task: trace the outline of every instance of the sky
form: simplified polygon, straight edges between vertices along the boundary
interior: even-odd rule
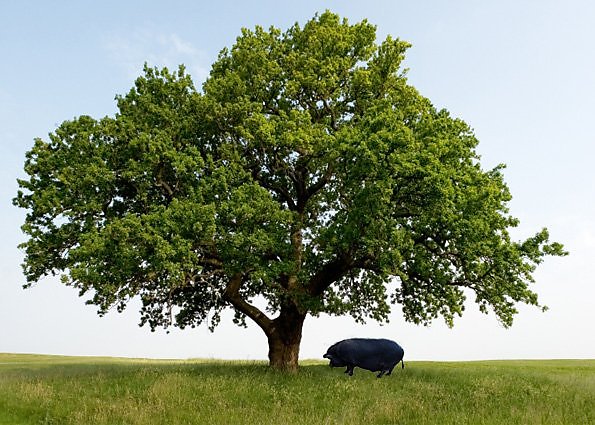
[[[220,49],[231,46],[243,27],[272,26],[285,29],[297,22],[302,24],[327,8],[354,23],[366,19],[377,27],[379,41],[390,35],[412,43],[405,59],[409,81],[438,108],[445,108],[471,125],[480,142],[478,148],[484,170],[505,162],[504,177],[512,192],[511,214],[520,219],[520,226],[512,232],[515,239],[527,237],[547,226],[553,240],[563,243],[571,255],[561,258],[549,258],[536,270],[533,288],[549,311],[521,305],[512,328],[504,329],[493,314],[481,315],[470,296],[464,315],[451,330],[439,319],[427,328],[405,322],[397,305],[388,324],[357,324],[349,317],[307,317],[304,329],[300,358],[320,359],[330,344],[348,337],[384,337],[396,340],[405,348],[405,360],[442,360],[595,358],[595,280],[593,276],[595,257],[595,134],[593,127],[595,108],[595,3],[590,0],[499,2],[429,0],[421,2],[391,0],[343,1],[141,1],[56,1],[0,0],[0,299],[0,352],[164,358],[266,359],[268,347],[265,336],[255,324],[243,329],[231,324],[231,313],[224,316],[221,325],[211,334],[204,325],[195,329],[150,332],[147,327],[139,327],[138,302],[132,302],[124,313],[111,312],[101,319],[93,306],[86,306],[76,290],[62,285],[56,278],[47,278],[25,291],[21,265],[24,255],[16,246],[25,240],[20,228],[26,212],[12,205],[25,158],[36,137],[45,137],[64,121],[84,114],[98,118],[116,113],[115,95],[127,93],[144,64],[174,68],[183,62],[198,87],[204,81]]]

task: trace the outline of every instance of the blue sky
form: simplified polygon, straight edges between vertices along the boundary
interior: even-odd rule
[[[385,336],[401,342],[409,359],[570,358],[595,358],[595,288],[593,275],[595,259],[595,135],[593,128],[595,109],[595,7],[591,1],[434,1],[416,2],[369,0],[365,2],[329,1],[141,1],[0,1],[0,207],[0,352],[13,352],[150,357],[266,358],[266,339],[255,325],[245,330],[224,322],[213,335],[204,328],[164,333],[137,327],[139,320],[134,304],[123,314],[111,313],[102,319],[73,291],[50,277],[29,290],[22,290],[21,253],[16,247],[23,239],[20,229],[25,213],[12,206],[25,155],[36,137],[45,137],[63,121],[84,114],[100,117],[115,113],[114,95],[128,92],[146,60],[150,65],[174,67],[183,62],[199,86],[222,48],[231,45],[242,27],[275,26],[284,29],[296,22],[302,23],[327,8],[355,22],[365,18],[377,26],[379,39],[389,34],[413,43],[406,60],[410,82],[436,105],[467,121],[475,130],[485,169],[506,162],[505,177],[513,195],[510,212],[522,221],[513,234],[520,239],[548,226],[553,239],[564,243],[571,256],[546,260],[537,272],[535,288],[549,312],[522,306],[512,329],[503,329],[493,316],[481,315],[470,300],[465,315],[449,330],[439,320],[428,328],[406,324],[397,307],[389,325],[355,325],[350,318],[309,318],[305,325],[301,357],[318,359],[330,343],[349,336]]]

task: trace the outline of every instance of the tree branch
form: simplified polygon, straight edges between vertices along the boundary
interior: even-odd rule
[[[338,131],[338,126],[337,126],[335,113],[329,104],[327,99],[323,97],[322,100],[324,107],[329,114],[330,115],[331,123],[331,127],[334,131]]]
[[[240,296],[239,290],[244,277],[242,273],[236,273],[231,278],[223,294],[223,298],[231,304],[235,309],[249,317],[251,319],[268,335],[272,332],[273,322],[270,318],[256,307],[249,303]]]
[[[333,172],[333,167],[329,164],[323,176],[315,183],[306,189],[306,200],[308,200],[322,189],[330,180],[332,176]]]
[[[156,177],[156,185],[165,189],[168,199],[169,200],[173,199],[174,194],[174,190],[172,188],[163,178],[164,167],[162,166],[161,166]]]
[[[297,209],[294,201],[291,197],[288,191],[283,188],[279,186],[269,182],[264,179],[257,173],[253,173],[253,177],[262,187],[275,193],[285,202],[287,203],[288,207],[292,211],[296,211]]]
[[[333,283],[339,280],[347,274],[353,267],[353,261],[348,256],[341,256],[324,265],[310,280],[308,287],[308,291],[311,296],[319,296]]]
[[[220,259],[212,257],[203,257],[198,260],[198,264],[202,266],[207,266],[211,267],[216,270],[223,270],[223,263]]]

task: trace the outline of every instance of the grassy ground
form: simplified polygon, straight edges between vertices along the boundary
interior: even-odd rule
[[[166,361],[0,354],[0,424],[315,424],[595,424],[595,360],[456,362],[407,362],[405,370],[397,369],[392,376],[377,379],[374,374],[357,368],[352,378],[319,362],[305,362],[297,375],[286,375],[268,369],[262,362],[188,361]]]

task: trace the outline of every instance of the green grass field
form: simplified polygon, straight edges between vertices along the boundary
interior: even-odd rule
[[[351,378],[321,362],[305,361],[298,374],[288,375],[269,370],[264,362],[190,361],[167,361],[132,359],[65,357],[52,356],[0,354],[0,424],[330,424],[595,424],[595,360],[448,362],[407,362],[405,370],[396,369],[392,376],[377,379],[373,373],[357,369]]]

